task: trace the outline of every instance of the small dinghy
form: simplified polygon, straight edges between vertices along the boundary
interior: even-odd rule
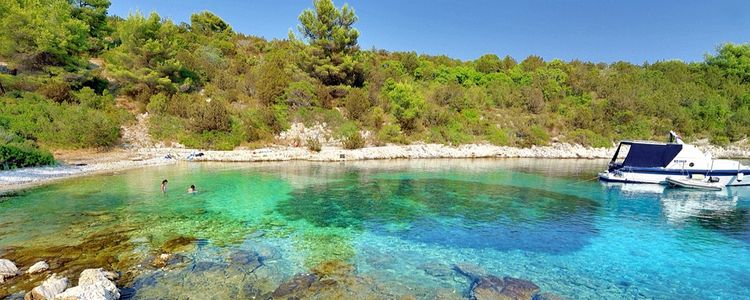
[[[707,178],[701,175],[695,174],[689,177],[687,176],[671,176],[666,178],[666,181],[671,185],[669,186],[678,187],[718,191],[722,190],[726,186],[717,180],[715,182],[711,176]]]

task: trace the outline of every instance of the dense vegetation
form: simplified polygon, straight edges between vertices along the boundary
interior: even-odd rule
[[[455,144],[485,142],[501,145],[525,146],[547,144],[553,139],[602,147],[622,138],[651,139],[674,129],[688,139],[711,137],[713,143],[724,144],[745,138],[750,127],[750,45],[722,45],[702,62],[666,61],[639,65],[623,62],[609,64],[578,61],[545,60],[535,55],[521,60],[489,54],[472,61],[381,50],[360,50],[357,43],[356,16],[351,6],[336,8],[330,0],[315,0],[312,8],[301,13],[297,33],[284,40],[268,40],[236,32],[218,16],[206,11],[194,14],[188,23],[177,24],[154,13],[147,15],[136,13],[124,18],[107,15],[109,0],[10,0],[0,2],[0,134],[2,147],[42,153],[38,161],[45,162],[48,153],[36,148],[108,147],[118,144],[120,126],[133,120],[133,113],[149,111],[151,136],[163,140],[173,140],[191,147],[230,149],[240,145],[255,146],[272,143],[275,135],[288,127],[291,122],[322,123],[332,127],[346,148],[419,141]],[[307,141],[307,148],[320,149],[314,141]]]

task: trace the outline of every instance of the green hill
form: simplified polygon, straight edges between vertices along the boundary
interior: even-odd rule
[[[124,19],[107,15],[109,0],[43,1],[12,0],[0,2],[0,138],[0,168],[45,164],[53,161],[46,149],[110,147],[119,143],[120,126],[133,120],[133,113],[149,111],[152,137],[180,142],[190,147],[230,149],[240,145],[260,145],[272,143],[275,135],[289,126],[290,122],[326,122],[350,147],[419,141],[452,144],[487,142],[500,145],[524,146],[548,144],[552,139],[595,146],[606,146],[622,138],[650,139],[675,129],[687,139],[710,138],[713,143],[722,145],[745,138],[750,127],[750,45],[722,45],[702,63],[667,61],[639,65],[623,62],[609,64],[578,61],[545,60],[535,55],[520,60],[488,54],[472,61],[375,49],[362,51],[357,45],[356,15],[351,7],[336,8],[329,0],[318,0],[300,15],[297,33],[284,40],[269,40],[236,32],[221,18],[207,11],[195,13],[188,23],[177,24],[154,13],[147,16],[137,13]],[[127,110],[114,99],[122,99],[136,109]],[[358,130],[367,130],[373,133],[365,142]]]

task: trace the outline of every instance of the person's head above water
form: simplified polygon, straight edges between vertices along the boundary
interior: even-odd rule
[[[166,180],[165,178],[162,182],[162,184],[167,184],[168,182],[167,178]]]
[[[195,190],[195,185],[191,185],[190,188],[194,190]]]

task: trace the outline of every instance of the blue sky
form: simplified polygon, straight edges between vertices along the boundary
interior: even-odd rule
[[[334,0],[337,6],[347,3],[354,8],[360,20],[354,25],[362,32],[359,41],[361,48],[368,49],[373,47],[394,51],[414,51],[433,55],[442,54],[465,60],[474,59],[485,53],[494,53],[500,56],[510,55],[520,60],[532,54],[541,56],[547,60],[557,58],[565,60],[578,59],[597,62],[629,61],[637,64],[662,60],[677,59],[685,61],[701,61],[706,53],[712,53],[717,45],[728,42],[745,43],[750,42],[750,1],[637,0],[633,1],[592,0],[506,1],[495,0],[465,1],[434,0],[430,1],[404,1],[386,0],[374,1],[352,0],[348,1]],[[212,11],[231,24],[236,31],[268,38],[286,38],[289,30],[296,28],[297,18],[301,11],[312,6],[312,1],[292,0],[225,1],[171,0],[112,0],[110,14],[125,16],[134,11],[146,13],[154,11],[177,22],[187,22],[191,13],[204,10]]]

